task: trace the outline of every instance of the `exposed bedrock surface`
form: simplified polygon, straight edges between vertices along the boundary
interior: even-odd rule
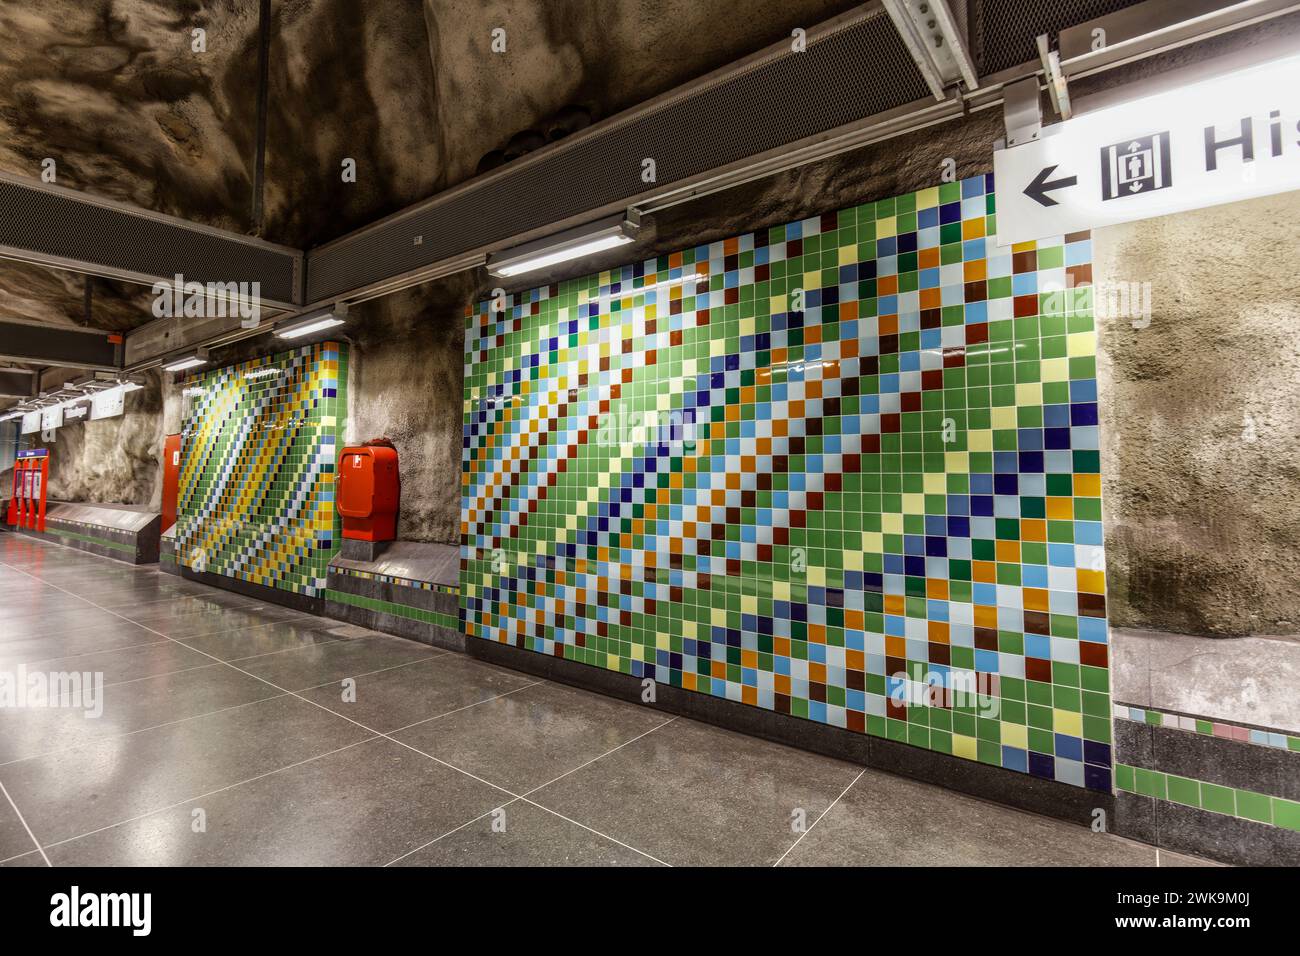
[[[1095,276],[1100,294],[1122,282],[1150,296],[1150,318],[1121,316],[1099,320],[1103,469],[1111,620],[1116,624],[1209,634],[1286,634],[1300,631],[1300,337],[1300,275],[1288,265],[1300,259],[1300,193],[1292,193],[1098,230],[1094,239]]]

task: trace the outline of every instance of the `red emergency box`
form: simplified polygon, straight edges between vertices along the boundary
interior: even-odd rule
[[[397,452],[390,443],[369,442],[362,446],[344,448],[341,454],[337,479],[337,506],[342,519],[344,538],[369,541],[386,541],[394,539],[400,492]]]
[[[29,529],[43,532],[45,528],[46,490],[48,471],[48,453],[46,449],[26,449],[18,452],[13,471],[13,495],[6,517],[7,523]]]

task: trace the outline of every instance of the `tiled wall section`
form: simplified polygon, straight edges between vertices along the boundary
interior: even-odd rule
[[[500,312],[485,301],[467,315],[464,432],[462,610],[468,634],[1067,783],[1109,791],[1112,760],[1091,289],[1090,243],[1086,234],[998,248],[991,177],[976,177],[512,296]],[[964,687],[986,693],[976,700],[952,693]]]
[[[346,347],[330,341],[192,376],[185,381],[176,553],[182,566],[313,597],[321,596],[326,587],[327,564],[338,548],[341,527],[334,507],[335,469],[341,424],[346,416]]]

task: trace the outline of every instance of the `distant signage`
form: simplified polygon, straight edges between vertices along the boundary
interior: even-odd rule
[[[1291,57],[1092,112],[1044,129],[1040,140],[994,153],[998,242],[1004,245],[1300,189],[1300,57]]]
[[[41,412],[38,410],[23,414],[22,421],[21,434],[30,434],[35,433],[41,430]]]
[[[84,421],[90,417],[92,406],[91,399],[87,399],[64,406],[63,417],[63,424],[68,425]]]
[[[91,420],[97,420],[122,415],[124,408],[124,391],[120,388],[112,388],[95,394],[92,398]]]
[[[15,454],[18,459],[48,457],[48,449],[41,448],[28,449],[20,450]]]

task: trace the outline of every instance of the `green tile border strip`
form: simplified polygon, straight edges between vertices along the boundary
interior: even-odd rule
[[[1115,764],[1117,790],[1151,797],[1241,819],[1300,832],[1300,802],[1220,785],[1124,764]]]
[[[1113,707],[1114,718],[1228,740],[1287,751],[1300,754],[1300,736],[1231,721],[1198,717],[1167,711],[1116,703]]]
[[[370,598],[333,589],[326,589],[325,596],[327,600],[371,611],[387,614],[458,631],[460,628],[458,616],[420,609],[401,604]]]
[[[53,537],[64,537],[85,542],[123,552],[134,556],[137,552],[137,547],[126,544],[66,530],[47,527],[45,531],[36,533],[44,536]]]

